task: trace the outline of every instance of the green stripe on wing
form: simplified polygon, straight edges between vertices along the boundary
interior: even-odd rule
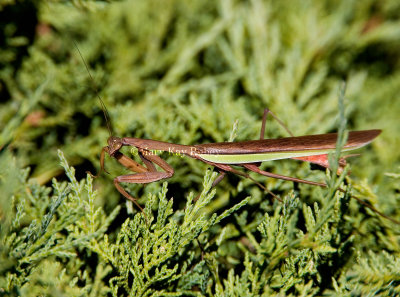
[[[334,151],[334,149],[330,149],[326,150],[311,150],[279,152],[273,152],[254,154],[198,154],[201,158],[207,161],[215,163],[226,164],[234,164],[251,163],[269,161],[299,157],[319,155],[327,154]],[[357,148],[354,147],[350,148],[344,149],[341,151],[347,151],[352,150]]]

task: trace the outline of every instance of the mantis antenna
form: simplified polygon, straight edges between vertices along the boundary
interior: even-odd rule
[[[110,118],[106,107],[103,101],[100,96],[96,85],[90,71],[85,59],[84,58],[82,54],[75,41],[73,41],[76,48],[85,66],[90,78],[92,85],[92,86],[101,105],[102,109],[106,122],[107,128],[109,132],[110,137],[112,137],[113,136],[111,124],[109,118]]]

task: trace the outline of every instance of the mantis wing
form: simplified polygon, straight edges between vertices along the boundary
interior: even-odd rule
[[[331,133],[329,134],[312,135],[274,139],[269,139],[238,142],[230,142],[203,144],[195,146],[199,157],[207,161],[224,164],[236,164],[251,163],[275,160],[310,156],[323,155],[336,150],[337,133]],[[361,131],[355,131],[349,132],[347,141],[342,151],[347,151],[359,148],[368,144],[381,133],[381,130],[365,130]]]

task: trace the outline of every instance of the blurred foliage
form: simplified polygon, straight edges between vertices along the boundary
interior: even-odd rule
[[[128,172],[115,162],[106,157],[106,168],[111,174],[104,174],[94,182],[96,193],[85,171],[99,171],[99,154],[109,134],[96,93],[96,88],[106,104],[115,136],[144,138],[186,144],[227,141],[235,133],[237,141],[259,138],[263,108],[268,107],[297,135],[334,132],[345,119],[338,116],[338,88],[346,80],[346,115],[349,130],[381,128],[384,132],[356,158],[351,158],[350,190],[390,216],[399,219],[400,138],[398,133],[400,106],[400,4],[397,0],[337,1],[296,0],[272,1],[255,0],[197,1],[160,0],[140,1],[14,1],[0,1],[0,294],[27,296],[98,296],[103,295],[160,296],[361,295],[394,296],[399,294],[399,228],[335,189],[341,180],[319,171],[311,171],[309,164],[289,160],[262,164],[264,170],[311,180],[328,180],[329,190],[251,175],[285,200],[283,204],[274,202],[250,181],[229,175],[211,193],[209,188],[215,176],[200,161],[163,154],[176,171],[167,188],[159,183],[125,186],[146,208],[148,223],[113,187],[112,178]],[[268,120],[266,137],[282,137],[286,133],[274,120]],[[89,66],[93,82],[76,48],[75,41]],[[200,193],[201,200],[192,201]]]

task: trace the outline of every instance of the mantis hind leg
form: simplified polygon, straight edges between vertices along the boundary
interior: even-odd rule
[[[326,187],[328,186],[324,183],[316,182],[300,179],[288,176],[276,174],[269,172],[261,170],[259,167],[253,164],[243,164],[243,168],[244,167],[249,170],[262,175],[273,178],[277,179],[281,179],[294,182],[308,184],[322,187]]]
[[[262,122],[260,134],[260,140],[263,140],[265,135],[266,122],[268,114],[270,114],[280,125],[281,126],[293,137],[294,136],[292,132],[289,129],[270,109],[266,108],[265,108],[263,113],[263,117]],[[258,167],[261,166],[262,163],[260,162],[256,162],[258,163],[252,163]]]
[[[218,185],[223,179],[225,177],[226,173],[226,171],[219,169],[219,174],[215,180],[214,181],[211,187],[211,189]],[[199,198],[201,194],[198,194],[196,198],[195,197],[194,202],[196,202]]]
[[[263,116],[261,129],[260,136],[260,140],[263,140],[264,138],[266,124],[266,120],[269,113],[280,125],[281,126],[293,137],[294,136],[293,134],[285,124],[270,110],[267,108],[265,108],[264,111]]]
[[[253,178],[248,174],[239,170],[233,169],[230,165],[226,164],[215,163],[202,160],[205,162],[219,169],[220,173],[220,174],[214,182],[212,186],[213,187],[219,183],[223,178],[226,174],[228,172],[250,179],[252,181],[264,191],[268,193],[275,199],[281,202],[282,202],[282,199],[281,199],[275,194],[266,188],[265,186],[261,184]]]

